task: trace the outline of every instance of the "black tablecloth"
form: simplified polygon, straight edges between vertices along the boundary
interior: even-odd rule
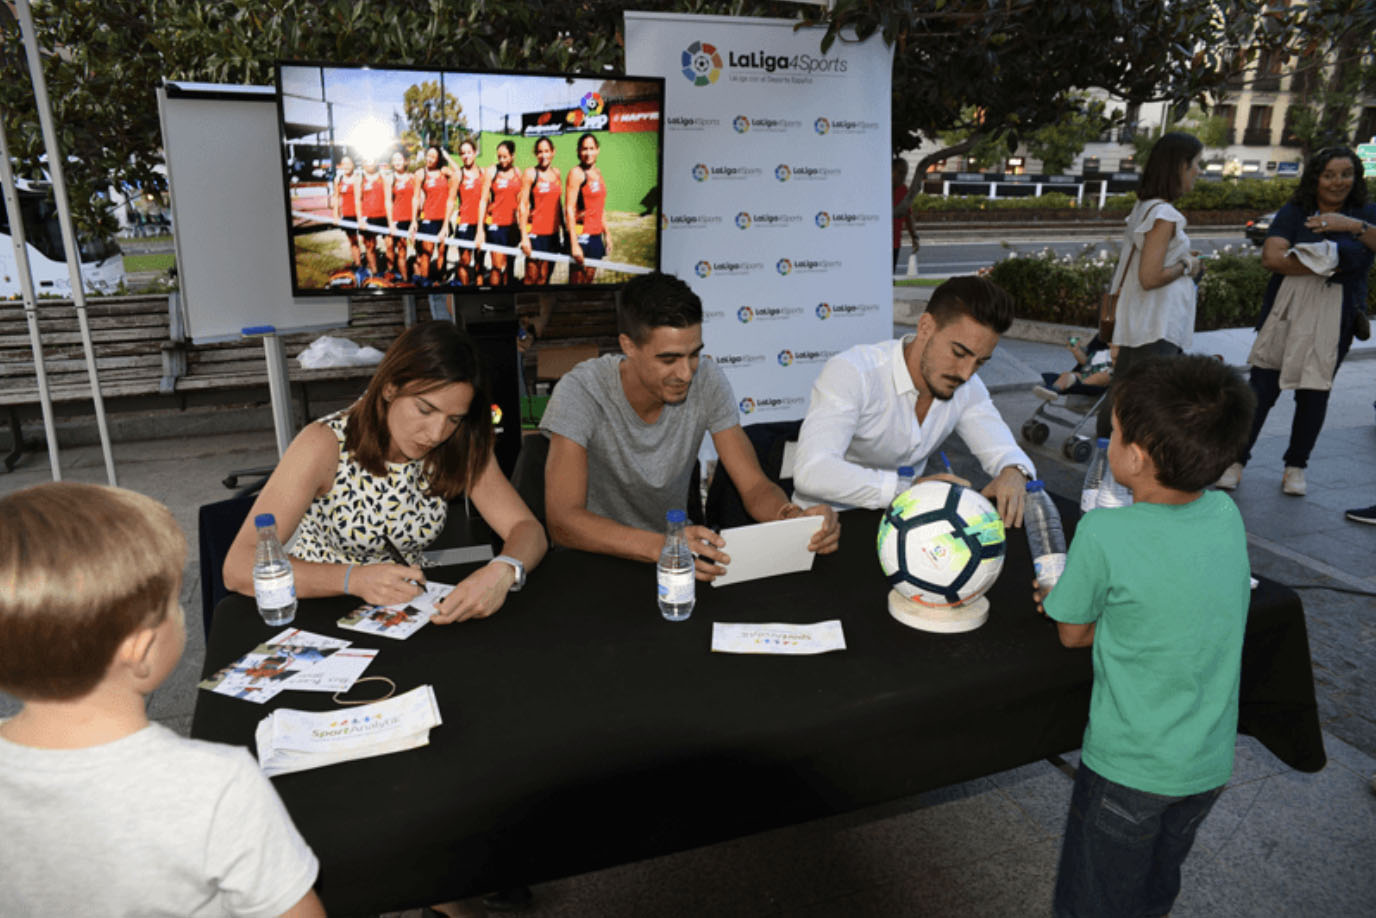
[[[1079,747],[1087,716],[1091,671],[1089,651],[1061,648],[1054,624],[1034,613],[1028,552],[1021,530],[1010,532],[1006,569],[990,593],[991,619],[974,633],[943,635],[913,631],[891,619],[874,547],[877,512],[844,513],[841,551],[817,559],[813,571],[717,589],[701,585],[690,621],[669,624],[657,613],[653,566],[569,551],[554,551],[497,615],[484,621],[425,627],[403,643],[340,630],[333,622],[357,602],[346,598],[302,601],[295,625],[382,649],[367,674],[390,676],[400,691],[432,683],[444,721],[425,748],[276,778],[274,784],[322,864],[319,890],[332,914],[396,909],[609,866],[835,813],[995,772]],[[1244,655],[1241,726],[1293,767],[1315,771],[1323,760],[1302,609],[1294,592],[1265,580],[1254,594]],[[832,618],[844,622],[846,651],[811,657],[739,656],[709,653],[712,621],[809,623]],[[276,705],[318,710],[334,707],[327,694],[285,692],[263,706],[201,691],[191,729],[194,737],[251,746],[255,724]],[[207,674],[225,665],[277,630],[262,625],[249,598],[230,597],[217,610],[206,658]],[[440,582],[456,582],[466,568],[435,573]]]

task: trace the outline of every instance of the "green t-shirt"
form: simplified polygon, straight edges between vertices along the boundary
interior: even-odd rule
[[[1064,623],[1097,623],[1093,646],[1094,678],[1089,721],[1083,741],[1082,758],[1096,773],[1131,788],[1164,795],[1183,796],[1219,787],[1231,777],[1236,732],[1242,644],[1250,595],[1250,570],[1243,520],[1233,501],[1221,492],[1209,491],[1187,505],[1140,503],[1123,508],[1090,511],[1079,523],[1063,575],[1043,604],[1049,616]]]

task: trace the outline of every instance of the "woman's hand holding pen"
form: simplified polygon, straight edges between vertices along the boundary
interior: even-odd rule
[[[349,573],[347,593],[361,598],[368,603],[376,605],[390,605],[411,600],[423,592],[424,575],[419,567],[384,562],[373,564],[353,566]]]

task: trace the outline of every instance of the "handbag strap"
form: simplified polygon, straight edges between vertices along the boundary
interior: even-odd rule
[[[1122,274],[1118,279],[1117,289],[1110,291],[1110,296],[1119,293],[1131,268],[1132,261],[1135,256],[1137,249],[1135,242],[1132,242],[1130,251],[1127,263]],[[1153,204],[1144,215],[1144,219],[1156,207],[1160,204]]]

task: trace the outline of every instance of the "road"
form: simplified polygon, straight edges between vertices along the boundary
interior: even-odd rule
[[[1120,237],[1111,237],[1106,233],[1101,235],[1053,236],[1043,233],[1034,238],[1010,230],[1011,239],[1004,242],[975,241],[967,234],[945,240],[939,235],[932,234],[923,240],[918,256],[919,276],[942,276],[971,273],[1006,257],[1012,251],[1022,254],[1036,254],[1049,247],[1058,255],[1075,255],[1097,249],[1116,259],[1120,245]],[[1231,231],[1217,235],[1206,235],[1207,231],[1197,231],[1190,234],[1192,245],[1206,255],[1230,246],[1235,251],[1255,252],[1255,247],[1239,233]],[[905,267],[912,247],[904,244],[898,263],[898,276],[906,276]],[[988,236],[997,236],[999,230],[992,226]]]

